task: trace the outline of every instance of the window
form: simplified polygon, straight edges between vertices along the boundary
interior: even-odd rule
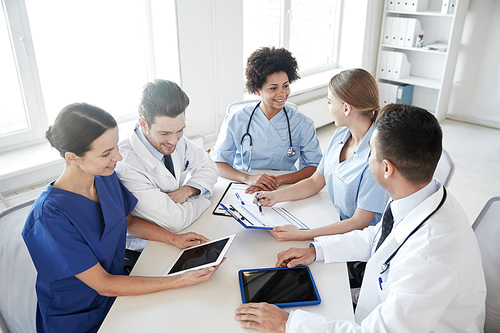
[[[56,0],[47,1],[31,0],[3,0],[4,14],[0,32],[1,58],[1,70],[0,87],[7,98],[0,99],[0,150],[12,149],[38,141],[42,141],[47,124],[51,124],[60,110],[69,103],[84,102],[96,105],[111,113],[119,123],[137,118],[137,108],[143,84],[157,77],[166,78],[179,83],[180,77],[178,63],[175,1],[151,0],[96,0],[78,1]],[[156,66],[155,59],[161,59],[169,68],[162,65]]]
[[[337,59],[339,15],[338,1],[332,0],[244,0],[243,11],[244,20],[243,32],[244,58],[245,64],[248,57],[255,49],[265,46],[285,47],[295,56],[299,64],[299,68],[303,76],[316,72],[336,67]]]

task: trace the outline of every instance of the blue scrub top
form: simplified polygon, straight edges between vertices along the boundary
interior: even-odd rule
[[[347,127],[341,127],[336,130],[325,152],[317,171],[324,176],[328,192],[333,203],[342,220],[351,218],[358,207],[362,209],[376,213],[369,225],[375,225],[380,219],[387,203],[389,199],[389,195],[386,190],[379,185],[374,179],[369,167],[368,162],[370,155],[369,141],[375,128],[373,123],[354,153],[355,155],[339,164],[342,149],[349,138],[351,134]]]
[[[253,146],[250,169],[296,171],[295,163],[300,157],[299,168],[301,169],[307,166],[318,166],[322,156],[313,121],[292,105],[287,103],[285,108],[289,118],[292,138],[292,146],[296,153],[293,157],[288,157],[287,152],[290,147],[289,133],[286,116],[283,110],[279,112],[269,121],[258,106],[251,121],[249,132],[252,138]],[[224,162],[240,170],[248,167],[250,156],[249,139],[246,135],[243,146],[243,167],[242,162],[241,139],[246,132],[249,120],[256,103],[251,103],[237,109],[226,116],[219,133],[217,141],[209,156],[216,162]]]
[[[119,181],[115,173],[108,177],[94,176],[100,204],[78,194],[59,189],[49,185],[36,200],[28,216],[22,235],[38,272],[36,290],[38,299],[36,324],[38,332],[96,332],[107,314],[115,298],[102,296],[74,276],[85,271],[99,263],[110,274],[123,275],[123,265],[127,224],[126,219],[138,201]]]

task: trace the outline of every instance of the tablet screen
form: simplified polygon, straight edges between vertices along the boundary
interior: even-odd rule
[[[168,275],[169,275],[193,269],[200,269],[205,267],[218,265],[222,260],[222,258],[225,254],[235,235],[209,242],[183,250],[170,270],[169,269]]]
[[[312,276],[308,267],[301,266],[294,268],[277,268],[250,270],[244,270],[240,271],[240,285],[243,299],[243,303],[256,302],[265,302],[275,304],[281,307],[319,304],[321,301],[315,285]]]

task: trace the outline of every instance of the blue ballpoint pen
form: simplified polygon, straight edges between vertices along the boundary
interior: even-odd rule
[[[239,201],[240,199],[240,201],[242,205],[246,205],[245,204],[238,193],[235,193],[236,196]]]
[[[257,201],[260,214],[262,215],[262,207],[260,201],[258,197],[258,193],[257,192],[255,197]]]

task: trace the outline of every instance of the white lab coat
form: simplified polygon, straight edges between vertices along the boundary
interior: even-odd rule
[[[445,203],[416,233],[412,235],[390,262],[390,268],[384,273],[380,275],[380,267],[417,225],[424,220],[439,204],[443,196],[443,186],[429,197],[403,219],[394,229],[376,252],[373,252],[380,236],[377,232],[381,224],[359,231],[355,231],[342,235],[317,237],[324,252],[325,263],[358,260],[368,260],[355,316],[356,322],[330,320],[325,317],[298,310],[289,318],[289,332],[451,332],[482,332],[485,312],[484,302],[486,291],[480,254],[475,236],[461,207],[449,192]]]
[[[180,137],[175,150],[171,155],[174,168],[175,177],[169,172],[162,162],[155,158],[133,131],[130,136],[119,144],[120,152],[123,158],[117,165],[116,171],[121,181],[138,200],[132,214],[154,223],[167,230],[176,233],[186,228],[198,218],[210,205],[209,198],[212,194],[213,187],[218,178],[218,171],[215,163],[203,149],[184,137]],[[206,189],[208,193],[195,197],[191,197],[183,204],[175,203],[166,193],[174,191],[185,184],[188,180],[198,184]]]

